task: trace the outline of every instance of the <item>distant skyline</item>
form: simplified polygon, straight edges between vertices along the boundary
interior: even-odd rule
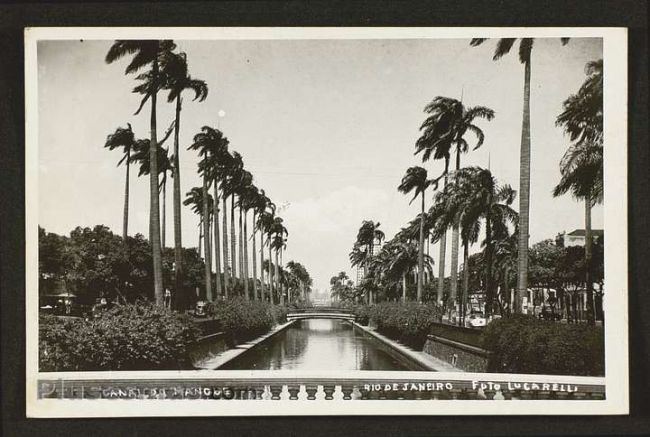
[[[245,167],[254,174],[254,182],[279,206],[289,232],[285,263],[291,259],[303,263],[314,279],[314,288],[328,290],[330,277],[343,270],[356,278],[347,258],[362,220],[379,221],[388,240],[418,213],[418,206],[396,190],[407,167],[420,164],[437,177],[443,170],[443,162],[431,161],[424,164],[413,154],[424,106],[437,96],[461,98],[466,106],[483,105],[496,110],[494,121],[478,121],[486,136],[484,146],[461,157],[463,165],[489,166],[496,178],[518,190],[523,82],[523,68],[515,51],[498,61],[492,61],[493,40],[476,49],[469,46],[469,39],[399,39],[391,40],[280,40],[176,41],[179,50],[187,53],[191,76],[207,81],[210,91],[205,103],[192,102],[189,93],[184,99],[181,127],[181,178],[183,194],[201,183],[196,173],[197,155],[186,148],[203,124],[220,128],[230,140],[230,148],[243,154]],[[133,75],[125,76],[126,60],[107,65],[103,61],[112,41],[68,41],[41,41],[38,45],[39,179],[39,224],[48,231],[66,235],[77,226],[108,225],[115,234],[121,234],[124,182],[124,167],[116,167],[120,154],[103,148],[107,135],[131,122],[137,137],[148,138],[148,109],[134,117],[140,97],[130,92],[136,83]],[[584,227],[584,205],[568,195],[553,199],[551,191],[559,179],[559,162],[569,142],[555,122],[563,101],[578,89],[585,78],[584,64],[602,57],[602,39],[573,38],[564,48],[557,38],[536,39],[532,57],[531,102],[532,155],[530,244]],[[148,235],[148,182],[136,176],[132,171],[129,233]],[[183,242],[186,247],[197,246],[198,216],[183,208]],[[159,132],[163,133],[173,118],[173,106],[159,99]],[[167,200],[167,245],[173,245],[171,188]],[[603,229],[602,206],[593,210],[593,228]],[[430,250],[437,263],[437,243]]]

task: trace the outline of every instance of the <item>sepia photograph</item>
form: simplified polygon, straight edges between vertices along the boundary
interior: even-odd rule
[[[52,417],[465,414],[626,414],[628,410],[627,285],[627,180],[627,33],[621,28],[28,28],[25,32],[27,309],[27,416]]]

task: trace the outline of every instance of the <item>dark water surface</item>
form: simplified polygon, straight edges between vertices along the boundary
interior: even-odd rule
[[[371,337],[347,321],[327,319],[309,319],[296,321],[293,325],[257,345],[224,365],[219,369],[238,370],[421,370],[408,363],[397,353],[376,339]]]

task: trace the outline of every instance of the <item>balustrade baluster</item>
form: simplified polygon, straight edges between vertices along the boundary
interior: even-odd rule
[[[287,390],[289,394],[289,399],[292,400],[297,400],[298,398],[298,393],[300,390],[300,385],[290,384],[292,385],[287,385]]]
[[[354,400],[363,398],[363,395],[361,391],[358,386],[355,385],[352,392],[351,398]]]
[[[271,399],[276,400],[280,400],[283,387],[282,385],[271,385],[270,388],[271,395]]]
[[[316,399],[316,395],[318,390],[318,386],[316,385],[310,385],[306,386],[307,399],[310,400],[314,400]]]
[[[343,399],[345,400],[349,400],[353,397],[351,397],[354,387],[350,385],[344,385],[346,386],[342,386],[341,390],[343,394]]]
[[[332,400],[333,398],[333,394],[335,390],[335,385],[331,385],[327,384],[329,385],[324,385],[323,387],[325,394],[325,399],[328,400]]]

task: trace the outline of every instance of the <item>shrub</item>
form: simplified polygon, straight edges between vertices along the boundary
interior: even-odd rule
[[[491,372],[516,373],[604,376],[604,337],[602,328],[576,324],[564,324],[536,319],[530,316],[516,315],[511,317],[497,320],[489,324],[483,332],[483,347],[493,352],[487,370]]]
[[[231,346],[244,341],[252,339],[267,332],[276,324],[286,322],[286,316],[287,312],[285,307],[273,305],[262,301],[251,301],[238,297],[209,304],[206,309],[207,314],[214,319],[218,320],[219,324],[224,331],[227,339]]]
[[[370,312],[370,319],[376,324],[378,331],[390,337],[398,340],[421,351],[433,323],[438,320],[441,313],[441,309],[435,305],[412,302],[402,303],[388,302],[384,302],[371,307]]]
[[[49,316],[41,316],[39,327],[39,365],[41,371],[100,370],[174,370],[188,368],[187,353],[187,346],[200,335],[199,329],[187,316],[167,311],[154,305],[138,303],[140,304],[119,305],[100,314],[98,318],[88,321],[79,319],[72,321]]]
[[[364,305],[355,305],[352,310],[355,317],[355,321],[363,326],[367,326],[370,320],[371,310],[370,312],[371,307]]]

